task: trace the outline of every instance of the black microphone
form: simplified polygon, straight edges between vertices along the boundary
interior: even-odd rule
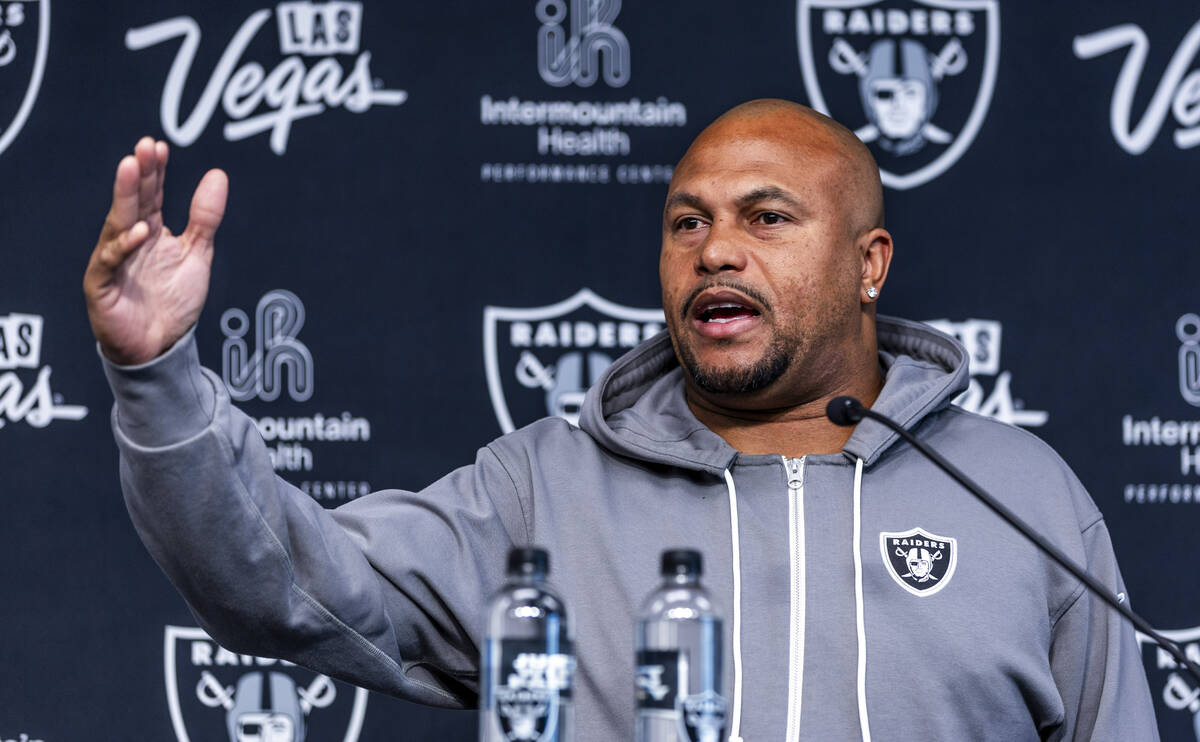
[[[826,415],[833,423],[839,426],[850,426],[858,423],[864,417],[864,407],[857,399],[847,396],[840,396],[832,399],[827,405]]]
[[[847,396],[838,396],[827,403],[826,414],[829,420],[838,426],[851,426],[866,418],[877,421],[895,432],[1025,536],[1127,620],[1172,655],[1176,662],[1200,682],[1200,667],[1193,663],[1175,643],[1163,636],[1129,608],[1112,592],[1010,510],[935,451],[891,419],[866,407],[857,399]]]

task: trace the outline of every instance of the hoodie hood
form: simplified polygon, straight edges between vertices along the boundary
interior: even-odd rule
[[[664,331],[618,359],[587,393],[579,425],[604,447],[618,454],[650,462],[709,472],[719,476],[731,465],[739,453],[695,417],[683,398],[684,379],[668,335]],[[885,385],[871,409],[892,418],[909,430],[931,413],[944,408],[968,386],[968,356],[961,343],[925,324],[881,315],[876,318],[880,363],[885,373]],[[861,459],[870,466],[900,436],[870,419],[859,423],[842,451],[849,459]]]

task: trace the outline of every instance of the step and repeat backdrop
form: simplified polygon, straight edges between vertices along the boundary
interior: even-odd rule
[[[725,108],[754,97],[788,97],[830,113],[868,142],[882,170],[896,255],[880,311],[931,322],[960,338],[972,354],[971,385],[959,404],[1041,435],[1072,464],[1106,516],[1136,608],[1200,656],[1200,543],[1200,253],[1196,223],[1200,128],[1200,9],[1185,3],[1081,0],[1028,6],[1001,0],[654,0],[208,3],[182,0],[109,4],[0,0],[0,470],[4,477],[0,559],[0,740],[225,740],[233,709],[291,710],[309,741],[472,739],[474,713],[432,710],[358,690],[282,662],[230,653],[207,638],[140,545],[122,506],[108,416],[111,403],[88,327],[78,284],[107,207],[115,164],[144,133],[172,143],[165,209],[167,225],[182,229],[192,188],[211,166],[229,172],[232,194],[218,242],[210,297],[196,330],[202,358],[257,421],[279,474],[330,509],[384,486],[420,487],[473,457],[476,447],[548,413],[572,417],[588,384],[605,365],[661,326],[657,266],[661,204],[673,165],[694,135]],[[1164,740],[1200,741],[1200,696],[1162,652],[1142,646]],[[256,362],[268,352],[285,359],[277,378]]]

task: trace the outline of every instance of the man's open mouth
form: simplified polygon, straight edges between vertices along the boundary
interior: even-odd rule
[[[738,291],[723,288],[706,290],[696,297],[690,312],[693,326],[703,335],[719,339],[731,338],[756,327],[760,324],[763,311],[759,303]]]
[[[757,310],[741,304],[730,302],[725,302],[718,304],[705,306],[697,312],[697,318],[702,322],[727,323],[760,315]]]

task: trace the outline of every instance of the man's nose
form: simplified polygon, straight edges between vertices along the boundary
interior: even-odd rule
[[[747,253],[735,224],[728,220],[718,219],[711,225],[708,236],[697,255],[696,269],[698,273],[711,274],[727,271],[743,271],[747,264]]]

